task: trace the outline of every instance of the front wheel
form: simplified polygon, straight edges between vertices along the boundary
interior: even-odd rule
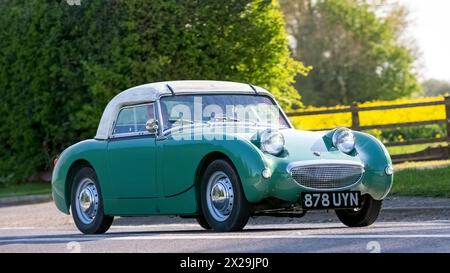
[[[203,176],[201,186],[201,203],[202,211],[206,221],[213,230],[226,232],[231,231],[241,231],[248,221],[250,214],[250,209],[242,188],[239,177],[231,164],[224,160],[216,160],[207,167]]]
[[[203,228],[210,231],[211,227],[208,223],[203,215],[198,215],[196,218],[197,223]]]
[[[93,169],[88,167],[84,167],[78,171],[73,180],[71,194],[71,206],[73,219],[77,227],[82,233],[89,234],[100,234],[106,232],[113,222],[113,216],[105,215],[103,209],[103,202],[97,177]]]
[[[336,210],[335,212],[340,221],[344,224],[350,227],[362,227],[369,226],[375,222],[378,217],[382,207],[382,200],[377,200],[373,199],[370,195],[363,195],[362,206],[360,209],[348,209]]]

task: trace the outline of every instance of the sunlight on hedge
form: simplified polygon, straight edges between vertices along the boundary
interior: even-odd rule
[[[389,110],[371,111],[359,111],[360,125],[362,126],[412,122],[445,119],[445,105],[437,105],[435,106],[415,107]],[[338,113],[334,114],[327,114],[310,116],[292,117],[290,118],[292,122],[297,129],[312,130],[317,130],[325,128],[331,128],[341,126],[350,127],[352,122],[351,119],[351,113]],[[414,99],[401,99],[390,101],[376,101],[363,103],[358,106],[362,107],[389,105],[399,105],[413,103],[440,101],[444,100],[444,96],[433,97]],[[298,112],[307,111],[327,110],[336,109],[348,109],[348,106],[337,106],[333,107],[310,107]]]

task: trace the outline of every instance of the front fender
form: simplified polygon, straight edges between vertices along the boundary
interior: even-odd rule
[[[354,132],[356,140],[355,147],[361,160],[365,166],[365,172],[363,180],[363,184],[366,188],[370,188],[371,195],[375,199],[380,200],[385,198],[389,192],[393,184],[393,175],[387,175],[385,171],[387,166],[392,166],[392,161],[388,152],[384,145],[376,138],[368,134],[360,132]]]
[[[64,213],[69,214],[70,212],[70,199],[71,183],[69,175],[72,167],[78,163],[81,164],[90,165],[95,171],[99,180],[100,187],[101,187],[103,196],[108,195],[109,190],[105,181],[107,181],[106,172],[106,161],[105,159],[106,141],[92,140],[85,140],[69,147],[62,152],[53,171],[52,178],[52,193],[53,199],[57,208]]]
[[[239,175],[246,198],[249,202],[256,203],[269,196],[270,192],[270,184],[268,180],[262,177],[262,172],[268,165],[263,154],[259,148],[258,148],[247,139],[240,139],[236,141],[228,141],[222,145],[220,145],[219,151],[226,155],[233,163]]]

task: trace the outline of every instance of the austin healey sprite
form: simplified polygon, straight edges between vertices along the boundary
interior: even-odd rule
[[[342,223],[350,227],[370,226],[377,219],[384,199],[393,185],[393,168],[389,154],[381,142],[371,135],[341,127],[323,132],[313,132],[294,129],[292,125],[272,95],[266,89],[248,84],[216,81],[172,81],[154,83],[133,87],[118,94],[106,106],[94,138],[76,143],[62,152],[55,163],[52,180],[52,195],[57,208],[64,213],[71,214],[78,229],[85,234],[105,233],[112,224],[114,216],[176,215],[185,218],[195,218],[201,227],[218,231],[237,231],[243,229],[250,217],[263,215],[272,216],[301,217],[309,210],[333,210]]]

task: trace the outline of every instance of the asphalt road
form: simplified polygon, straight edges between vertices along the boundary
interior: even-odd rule
[[[208,252],[370,252],[450,252],[450,212],[446,210],[415,211],[385,210],[375,224],[367,228],[347,228],[339,222],[333,213],[309,213],[303,218],[298,219],[262,217],[251,219],[244,231],[233,233],[219,233],[202,230],[193,220],[164,217],[128,218],[117,218],[107,234],[89,236],[80,234],[73,225],[71,217],[58,213],[52,203],[0,208],[0,252]]]

